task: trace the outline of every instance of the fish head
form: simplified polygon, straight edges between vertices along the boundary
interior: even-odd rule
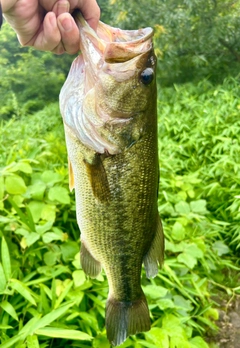
[[[156,99],[156,79],[155,75],[156,63],[152,40],[153,34],[152,28],[147,28],[136,30],[123,30],[109,26],[100,21],[96,32],[90,27],[79,12],[74,16],[80,32],[80,43],[81,55],[74,61],[67,80],[60,94],[60,106],[65,123],[72,124],[72,128],[77,130],[79,139],[88,147],[99,153],[115,154],[120,152],[118,143],[114,136],[107,136],[102,130],[108,125],[119,124],[123,125],[136,117],[145,113],[152,105]],[[71,104],[76,111],[71,111],[67,104]]]
[[[98,97],[96,100],[96,107],[99,113],[112,118],[128,118],[137,113],[147,109],[149,104],[152,100],[152,95],[156,90],[155,78],[156,60],[153,48],[152,40],[153,32],[152,28],[147,28],[136,30],[123,30],[111,27],[101,22],[99,24],[96,33],[80,19],[79,25],[83,58],[84,59],[86,71],[85,76],[85,94],[91,89],[95,89],[95,93]]]

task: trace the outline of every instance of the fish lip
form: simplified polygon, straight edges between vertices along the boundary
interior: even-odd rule
[[[112,27],[100,21],[99,22],[96,32],[90,27],[83,17],[80,11],[75,11],[74,17],[80,33],[80,48],[85,59],[89,61],[91,59],[90,48],[92,53],[94,48],[99,55],[99,61],[109,63],[116,63],[120,62],[123,63],[139,55],[148,51],[152,48],[152,38],[154,33],[152,28],[148,27],[136,30],[121,30],[121,29]],[[91,48],[89,47],[89,43],[91,43]],[[98,66],[102,64],[99,62]]]

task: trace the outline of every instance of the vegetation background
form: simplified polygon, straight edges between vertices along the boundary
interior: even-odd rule
[[[159,209],[163,221],[166,238],[166,258],[164,267],[153,280],[147,280],[143,269],[142,282],[144,291],[147,296],[151,313],[152,330],[129,338],[121,347],[198,348],[221,347],[215,338],[219,309],[226,311],[240,296],[239,272],[240,238],[240,134],[239,68],[240,64],[240,0],[151,0],[147,1],[99,0],[102,11],[102,20],[110,25],[123,28],[134,29],[145,26],[152,26],[155,31],[155,48],[158,59],[158,78],[159,154],[161,170],[161,180],[159,194]],[[19,47],[15,34],[5,22],[0,33],[0,221],[0,348],[89,347],[109,348],[104,325],[104,310],[108,287],[104,274],[93,280],[86,278],[81,268],[79,260],[79,231],[76,223],[74,195],[69,193],[66,151],[61,118],[58,107],[58,95],[73,60],[72,56],[55,56],[48,52],[39,52],[32,49]]]

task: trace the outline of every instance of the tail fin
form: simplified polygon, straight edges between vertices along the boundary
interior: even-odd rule
[[[142,297],[138,300],[131,302],[122,302],[118,301],[113,298],[109,298],[107,302],[106,309],[106,323],[107,337],[110,343],[114,346],[118,346],[126,340],[128,336],[136,334],[136,333],[150,330],[151,325],[150,320],[148,306],[144,294],[142,294]]]

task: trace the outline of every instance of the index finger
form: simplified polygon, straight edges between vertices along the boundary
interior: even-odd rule
[[[95,30],[96,30],[100,16],[100,9],[96,1],[97,0],[84,0],[72,1],[70,0],[70,9],[71,13],[74,9],[80,9],[81,12],[83,16],[90,26]],[[76,3],[78,4],[72,7],[73,4]]]
[[[69,13],[70,12],[71,14],[75,9],[79,9],[83,15],[85,19],[93,29],[96,29],[100,16],[100,9],[96,1],[97,0],[68,0],[70,7]],[[52,11],[54,7],[58,2],[58,0],[40,0],[40,3],[44,9],[48,11]]]

